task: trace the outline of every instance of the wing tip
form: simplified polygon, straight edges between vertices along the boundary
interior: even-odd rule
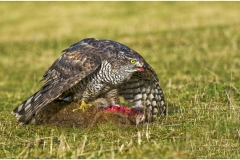
[[[10,113],[15,116],[17,118],[21,118],[23,116],[21,115],[20,114],[13,111]]]
[[[17,114],[13,111],[15,110],[11,111],[11,114],[13,115]]]

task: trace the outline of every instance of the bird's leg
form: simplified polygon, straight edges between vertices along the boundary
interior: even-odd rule
[[[89,96],[88,92],[85,91],[83,94],[75,94],[74,99],[76,102],[77,100],[78,104],[80,99],[80,103],[81,103],[79,107],[75,109],[73,109],[73,113],[74,112],[77,110],[82,110],[83,113],[85,111],[85,107],[90,107],[93,105],[91,104],[85,103],[88,102]],[[80,98],[81,97],[83,98]]]
[[[73,110],[74,113],[76,110],[82,110],[84,112],[85,111],[85,107],[90,107],[93,105],[89,103],[90,104],[86,103],[83,99],[81,102],[81,104],[78,108],[74,109]]]
[[[111,106],[116,106],[120,107],[120,102],[118,89],[113,89],[109,91],[105,94],[105,98],[109,101]]]
[[[73,109],[73,113],[74,112],[77,110],[82,110],[83,113],[85,111],[85,107],[90,107],[93,105],[89,103],[87,103],[91,94],[90,94],[88,89],[86,89],[83,93],[79,93],[75,94],[73,98],[74,98],[74,101],[76,101],[81,105],[77,108]]]

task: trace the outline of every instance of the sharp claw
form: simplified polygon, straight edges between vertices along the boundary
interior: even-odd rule
[[[82,101],[80,107],[72,110],[74,112],[77,110],[82,110],[83,113],[85,111],[85,107],[91,107],[92,105],[93,104],[88,104],[84,102],[86,101]]]

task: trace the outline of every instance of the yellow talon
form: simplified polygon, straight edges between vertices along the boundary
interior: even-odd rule
[[[84,112],[85,111],[85,107],[91,107],[92,105],[93,104],[88,104],[84,102],[86,101],[82,101],[80,107],[72,110],[74,111],[72,112],[76,112],[75,111],[80,109],[81,110]]]

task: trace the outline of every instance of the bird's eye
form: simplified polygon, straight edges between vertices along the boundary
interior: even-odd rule
[[[136,62],[137,61],[133,59],[131,60],[130,61],[131,64],[135,64]]]

